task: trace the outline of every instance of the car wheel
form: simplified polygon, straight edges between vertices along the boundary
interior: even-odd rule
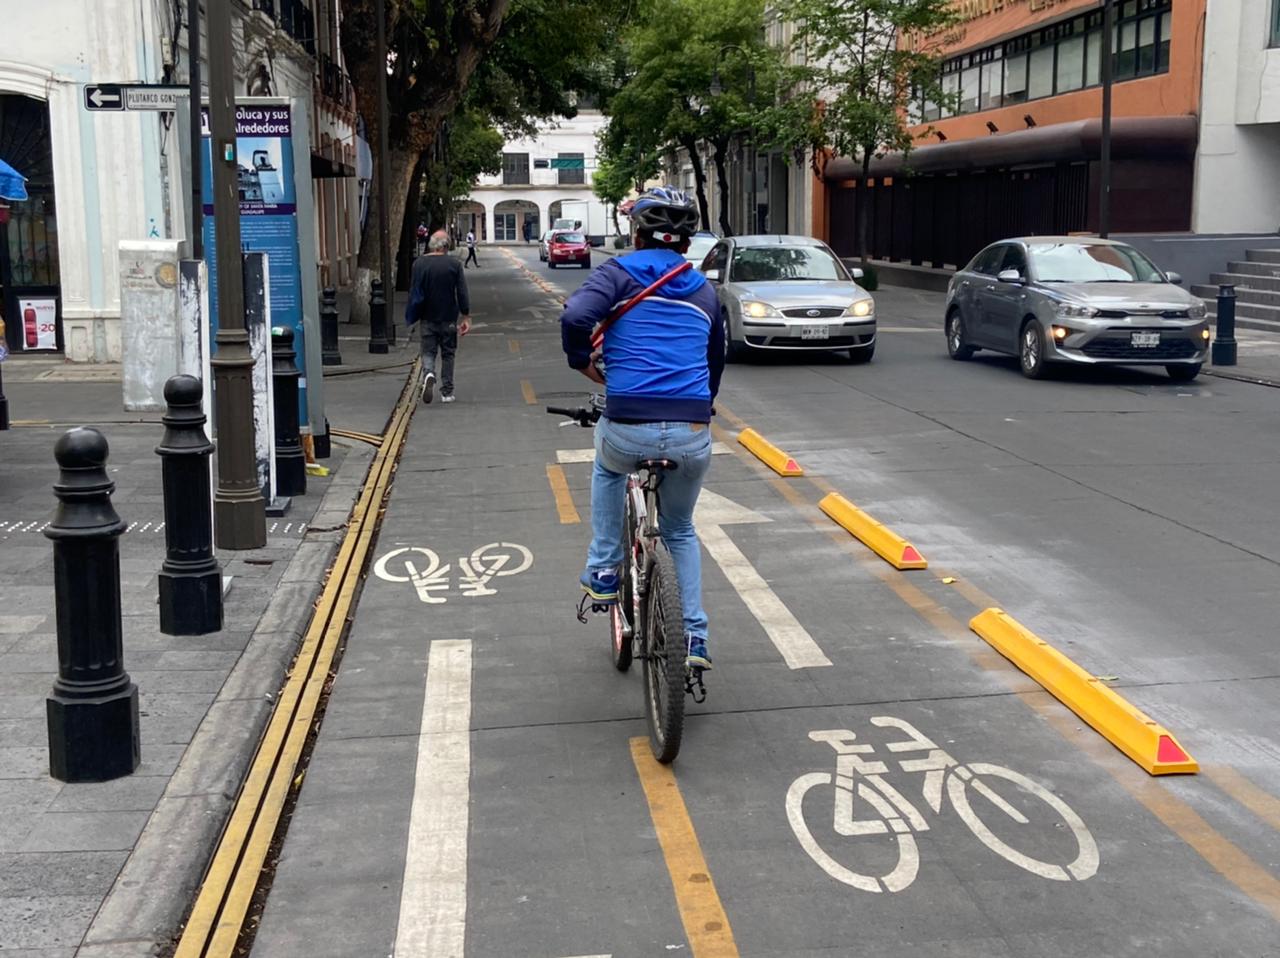
[[[1197,363],[1195,364],[1166,365],[1166,371],[1171,380],[1175,382],[1189,382],[1195,379],[1201,370],[1202,364]]]
[[[556,268],[556,264],[554,261],[548,260],[548,268],[550,269],[554,269]]]
[[[945,327],[948,353],[951,358],[958,361],[969,360],[973,355],[976,349],[967,343],[962,312],[957,306],[947,316]]]
[[[1046,363],[1044,355],[1045,347],[1043,333],[1039,324],[1035,319],[1028,319],[1023,325],[1019,339],[1019,356],[1021,371],[1029,379],[1039,379],[1045,375]]]
[[[863,364],[868,362],[873,358],[875,350],[875,344],[873,341],[870,345],[852,348],[847,351],[847,357],[849,362],[853,364]]]
[[[745,347],[732,338],[731,325],[727,313],[722,318],[724,331],[725,361],[731,363],[741,362],[745,357]]]

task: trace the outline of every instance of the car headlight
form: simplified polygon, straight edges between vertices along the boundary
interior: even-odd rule
[[[1207,307],[1203,302],[1199,302],[1190,306],[1187,311],[1189,318],[1198,320],[1206,318],[1207,312]]]
[[[1060,318],[1089,318],[1097,315],[1097,310],[1093,307],[1070,302],[1059,301],[1055,307],[1055,313]]]
[[[870,316],[874,310],[874,304],[871,299],[857,301],[849,305],[845,312],[845,316],[863,318]]]
[[[759,301],[744,301],[742,304],[742,310],[745,316],[752,318],[776,318],[782,315],[776,308],[766,303]]]

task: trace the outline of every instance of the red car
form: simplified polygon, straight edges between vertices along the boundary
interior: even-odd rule
[[[590,269],[590,248],[585,235],[578,230],[553,233],[548,245],[548,266],[552,269],[564,264],[576,264]]]

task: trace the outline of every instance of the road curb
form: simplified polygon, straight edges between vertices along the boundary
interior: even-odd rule
[[[992,607],[978,614],[969,622],[970,628],[1151,775],[1199,772],[1199,766],[1170,732],[1097,678],[1045,642],[1002,610]]]
[[[92,954],[94,947],[129,944],[139,955],[156,954],[173,940],[189,907],[271,713],[271,703],[300,644],[301,626],[280,631],[262,624],[305,622],[323,586],[323,577],[313,575],[318,566],[329,567],[342,537],[315,521],[290,561],[281,580],[296,586],[313,576],[305,588],[279,589],[263,613],[247,646],[205,715],[134,848],[85,935],[83,953]],[[314,519],[349,515],[374,452],[358,445],[349,451],[321,502]]]
[[[928,565],[926,560],[913,545],[839,494],[833,492],[825,496],[819,503],[819,508],[852,535],[898,570],[926,569]]]
[[[1280,381],[1273,380],[1263,377],[1253,376],[1242,373],[1231,373],[1220,371],[1216,369],[1202,369],[1202,374],[1224,379],[1276,388],[1280,388]]]

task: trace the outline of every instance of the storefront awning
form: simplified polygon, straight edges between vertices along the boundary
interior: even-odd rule
[[[355,171],[352,166],[314,152],[311,155],[311,174],[313,179],[328,178],[347,178],[355,176]]]
[[[959,141],[926,145],[915,148],[905,160],[902,153],[894,153],[872,161],[869,173],[871,177],[891,176],[908,171],[915,174],[955,172],[1069,161],[1094,160],[1100,158],[1101,120],[1096,118]],[[1193,116],[1115,118],[1112,123],[1111,149],[1114,160],[1137,157],[1194,157],[1197,141],[1197,119]],[[861,163],[840,156],[828,162],[823,175],[827,182],[861,179]]]
[[[24,201],[28,200],[28,194],[25,185],[25,178],[9,164],[0,158],[0,200]]]

